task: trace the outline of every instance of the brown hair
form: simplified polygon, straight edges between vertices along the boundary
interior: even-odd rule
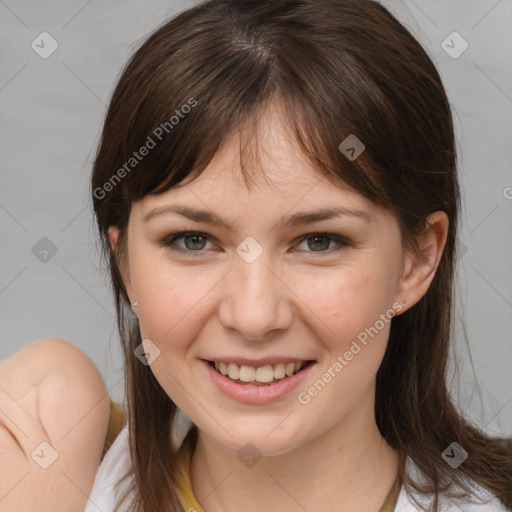
[[[148,368],[134,358],[134,349],[142,342],[137,322],[129,311],[129,303],[118,265],[132,203],[148,194],[166,191],[188,177],[194,178],[201,173],[228,135],[253,120],[277,97],[284,101],[286,118],[303,153],[326,178],[336,184],[345,183],[372,201],[396,212],[405,245],[412,249],[429,213],[442,209],[451,221],[446,246],[432,284],[422,299],[405,313],[393,319],[387,349],[377,375],[375,415],[382,436],[400,453],[400,484],[434,496],[432,510],[437,510],[439,492],[449,492],[452,481],[461,486],[467,496],[472,496],[466,477],[494,493],[507,507],[512,507],[512,456],[500,440],[490,438],[469,423],[455,407],[447,389],[447,361],[452,328],[452,291],[459,203],[454,134],[450,106],[436,67],[418,42],[382,5],[370,0],[216,0],[199,4],[165,23],[150,36],[128,62],[118,82],[108,110],[92,174],[93,203],[104,251],[109,261],[125,363],[130,447],[134,471],[132,511],[182,511],[176,492],[176,469],[168,434],[173,429],[177,409]],[[466,461],[455,471],[442,459],[441,452],[455,440],[470,454]],[[351,133],[365,143],[366,150],[354,161],[347,159],[337,147]],[[415,481],[404,470],[408,455],[429,479],[429,485]],[[108,239],[109,226],[120,228],[119,254],[112,251]],[[144,146],[151,148],[143,158],[135,158],[133,152]],[[245,180],[251,179],[245,162],[241,162]]]

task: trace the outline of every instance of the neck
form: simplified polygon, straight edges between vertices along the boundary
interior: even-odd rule
[[[369,396],[366,400],[362,400],[333,428],[308,442],[282,455],[261,458],[255,465],[249,468],[241,464],[236,455],[224,449],[200,431],[196,447],[191,462],[191,478],[194,495],[207,512],[222,512],[276,510],[319,512],[324,510],[374,512],[380,510],[395,480],[398,469],[398,452],[388,445],[378,430],[374,417],[373,396]]]

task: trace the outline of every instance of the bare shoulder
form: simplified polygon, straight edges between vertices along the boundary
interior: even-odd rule
[[[82,351],[70,342],[55,338],[47,338],[35,341],[27,345],[2,362],[0,366],[0,389],[9,395],[15,401],[24,403],[28,412],[40,418],[45,428],[52,429],[55,438],[66,433],[65,428],[72,428],[71,422],[81,420],[86,424],[91,421],[97,430],[107,426],[98,424],[98,418],[108,421],[109,409],[108,395],[100,374],[92,360]]]
[[[7,359],[0,362],[0,385],[17,395],[30,388],[38,385],[45,379],[53,375],[84,377],[94,378],[91,384],[97,384],[101,379],[99,372],[90,358],[76,346],[66,340],[55,338],[45,338],[30,343],[17,351]]]
[[[91,359],[73,344],[61,339],[41,339],[27,345],[0,363],[0,450],[11,462],[8,469],[0,467],[1,478],[20,482],[8,496],[13,500],[39,499],[38,504],[45,503],[48,507],[43,509],[61,510],[53,506],[56,492],[63,498],[62,510],[82,510],[85,505],[86,495],[92,486],[95,474],[99,465],[109,419],[110,409],[109,398],[100,374]],[[26,503],[26,510],[33,510],[32,504]],[[68,490],[68,494],[62,495],[63,487]],[[70,481],[76,485],[70,487]]]

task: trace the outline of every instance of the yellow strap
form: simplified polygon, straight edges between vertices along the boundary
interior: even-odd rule
[[[179,477],[178,481],[181,492],[180,497],[183,506],[186,512],[205,512],[197,501],[193,493],[190,476],[190,466],[192,450],[191,442],[184,442],[182,448],[179,452],[178,458],[179,470]],[[382,507],[378,512],[394,512],[399,493],[398,478],[397,478]]]
[[[110,447],[123,427],[125,422],[125,417],[124,410],[121,405],[117,403],[110,399],[110,413],[109,422],[101,458],[103,458],[107,451]]]
[[[197,501],[193,493],[190,475],[191,456],[193,451],[193,447],[189,436],[187,436],[184,441],[178,453],[178,483],[180,494],[180,499],[186,512],[204,512],[204,511]]]

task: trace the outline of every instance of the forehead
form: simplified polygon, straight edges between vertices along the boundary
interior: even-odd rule
[[[190,194],[195,194],[197,201],[210,202],[226,207],[237,202],[253,202],[262,201],[290,208],[298,201],[304,202],[310,199],[318,202],[318,198],[335,201],[343,201],[369,205],[369,201],[349,187],[341,180],[328,180],[319,169],[316,169],[300,148],[288,124],[281,108],[277,104],[267,109],[259,115],[255,122],[247,123],[227,137],[205,169],[197,177],[193,174],[176,186],[162,194],[147,196],[143,201],[145,211],[166,203],[172,199],[190,199]],[[243,177],[248,175],[249,183]]]
[[[132,204],[132,212],[142,219],[150,218],[155,211],[191,208],[212,214],[218,219],[225,219],[232,226],[252,226],[275,225],[294,215],[303,219],[312,217],[310,213],[321,210],[343,210],[348,215],[343,215],[344,219],[367,223],[371,219],[379,225],[394,220],[392,214],[347,185],[341,178],[334,176],[327,178],[302,151],[280,101],[274,101],[269,107],[261,111],[258,116],[247,121],[225,139],[207,166],[199,173],[193,173],[176,186],[160,194],[151,194]],[[208,217],[200,213],[197,218]]]

